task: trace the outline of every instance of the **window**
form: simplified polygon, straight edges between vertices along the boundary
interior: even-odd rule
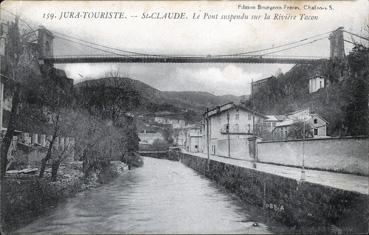
[[[239,125],[237,124],[235,124],[235,131],[234,129],[235,132],[239,132]]]
[[[314,119],[314,124],[317,124],[318,122],[318,120],[316,119]]]
[[[239,113],[236,113],[235,118],[237,120],[239,120]]]
[[[248,113],[248,120],[251,120],[251,113]]]
[[[45,46],[46,52],[50,52],[50,45],[48,41],[46,41]]]
[[[322,81],[320,81],[320,88],[324,87],[322,85]]]
[[[248,132],[249,134],[251,130],[250,129],[250,124],[248,124]]]
[[[318,129],[316,128],[314,128],[314,135],[318,135]]]

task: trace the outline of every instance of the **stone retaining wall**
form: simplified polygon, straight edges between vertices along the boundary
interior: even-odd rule
[[[237,195],[246,202],[262,207],[270,217],[274,218],[279,221],[290,227],[294,227],[299,233],[321,233],[342,232],[343,234],[350,233],[367,233],[368,229],[368,195],[328,187],[307,182],[300,182],[296,180],[262,172],[252,169],[244,168],[211,160],[207,170],[207,159],[201,158],[187,154],[182,154],[181,158],[181,162],[187,166],[203,174]]]
[[[290,141],[280,141],[262,142],[258,143],[258,160],[261,162],[278,164],[292,166],[302,166],[302,159],[304,151],[304,166],[310,168],[328,170],[346,173],[351,173],[363,175],[369,175],[368,164],[369,138],[328,138],[326,139],[309,139],[304,142],[300,140]]]

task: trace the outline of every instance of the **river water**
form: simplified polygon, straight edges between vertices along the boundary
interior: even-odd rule
[[[109,184],[87,191],[83,192],[61,204],[44,216],[16,231],[23,233],[27,232],[48,234],[53,233],[176,233],[258,233],[266,234],[276,230],[281,231],[281,227],[273,225],[268,226],[261,212],[257,209],[243,204],[236,197],[225,192],[214,183],[179,162],[149,158],[146,157],[144,167],[128,171]]]

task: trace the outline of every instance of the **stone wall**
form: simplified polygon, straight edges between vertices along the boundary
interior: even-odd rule
[[[237,195],[245,202],[262,207],[269,216],[283,223],[288,226],[296,229],[298,233],[321,233],[323,234],[335,232],[350,233],[367,233],[368,229],[368,196],[359,193],[342,190],[305,182],[300,182],[296,180],[262,172],[252,169],[239,167],[211,160],[207,170],[207,159],[201,158],[186,154],[182,154],[181,159],[182,163],[203,174]]]
[[[230,137],[230,157],[235,158],[241,159],[250,160],[248,142],[247,138],[234,138],[233,135],[231,139]],[[216,155],[226,157],[228,157],[228,142],[227,138],[222,140],[217,140],[217,144]]]
[[[139,153],[141,156],[148,157],[156,158],[161,159],[168,159],[168,151],[139,151]]]
[[[302,166],[303,151],[304,151],[305,167],[317,169],[331,170],[346,173],[351,173],[365,175],[369,175],[368,170],[368,154],[369,138],[328,138],[326,139],[309,139],[304,142],[300,140],[290,141],[282,141],[262,142],[258,143],[258,158],[260,162],[271,163],[292,166]]]

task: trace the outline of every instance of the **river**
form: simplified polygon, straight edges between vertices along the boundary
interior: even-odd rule
[[[128,171],[110,183],[97,188],[80,193],[50,211],[45,215],[15,232],[23,233],[27,232],[48,234],[53,233],[175,233],[258,233],[264,234],[276,231],[286,231],[282,226],[268,223],[260,210],[241,203],[239,199],[220,188],[214,183],[179,162],[149,158],[146,157],[144,167]]]

